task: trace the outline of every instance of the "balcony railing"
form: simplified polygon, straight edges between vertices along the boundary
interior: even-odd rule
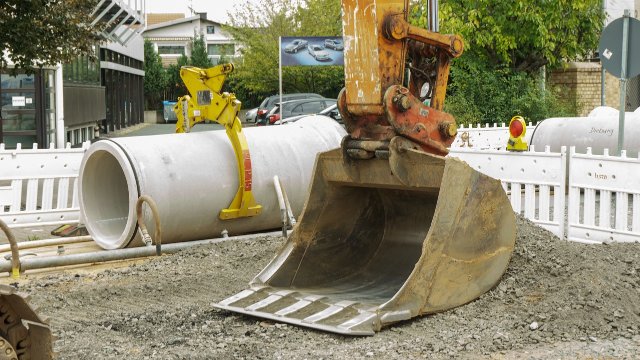
[[[101,32],[104,39],[118,43],[124,46],[134,35],[139,34],[145,29],[145,12],[146,0],[100,0],[94,9],[91,16],[92,20],[91,26],[94,26],[99,23],[106,24]]]

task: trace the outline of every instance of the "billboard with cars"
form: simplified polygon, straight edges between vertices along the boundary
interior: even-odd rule
[[[324,66],[329,65],[340,66],[344,65],[344,55],[343,57],[344,44],[342,37],[329,36],[325,37],[280,37],[281,61],[281,66]]]

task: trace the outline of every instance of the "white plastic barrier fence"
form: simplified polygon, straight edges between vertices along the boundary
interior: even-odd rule
[[[573,147],[570,154],[570,173],[568,219],[568,240],[590,243],[609,242],[627,242],[640,241],[640,158],[627,158],[624,150],[621,156],[609,156],[607,149],[602,155],[593,155],[589,147],[586,154],[578,154]]]
[[[478,150],[484,150],[491,149],[496,150],[505,149],[509,138],[508,126],[501,122],[499,127],[497,123],[493,123],[492,128],[486,123],[483,128],[479,123],[474,128],[473,124],[469,125],[460,125],[456,138],[452,144],[450,149],[462,148],[466,148]],[[529,123],[526,130],[525,141],[529,142],[536,125]]]
[[[502,150],[482,150],[478,147],[452,147],[449,156],[461,158],[474,168],[488,175],[501,180],[515,211],[564,239],[566,230],[568,240],[590,243],[640,241],[640,159],[623,156],[594,155],[589,151],[585,154],[577,154],[573,148],[567,156],[565,149],[560,153],[538,152],[533,148],[528,152],[509,152]],[[27,149],[5,150],[4,145],[0,143],[0,218],[11,227],[64,224],[78,222],[77,179],[81,159],[89,144],[85,143],[83,148],[49,149]],[[564,190],[569,188],[568,201]],[[509,130],[502,128],[503,136]],[[473,129],[483,131],[487,128]]]
[[[22,149],[20,143],[14,151],[6,149],[4,144],[0,144],[0,218],[10,227],[25,227],[77,223],[80,219],[77,192],[77,180],[80,164],[84,153],[89,146],[88,142],[83,144],[82,148],[71,148],[69,144],[66,149],[55,149],[52,144],[49,149],[38,149],[36,144],[30,149]]]
[[[564,239],[565,216],[566,148],[560,153],[551,153],[548,148],[543,152],[537,152],[532,149],[528,152],[510,152],[503,150],[479,150],[464,148],[452,148],[449,155],[463,160],[476,170],[502,181],[503,186],[509,197],[514,211],[522,215],[550,231],[559,237]]]

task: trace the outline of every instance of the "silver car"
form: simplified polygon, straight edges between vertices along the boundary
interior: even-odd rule
[[[332,49],[337,51],[341,51],[344,50],[344,47],[341,41],[340,40],[330,39],[325,39],[324,44],[325,48]]]
[[[332,59],[329,56],[329,54],[322,46],[318,45],[309,45],[308,47],[308,51],[310,55],[314,57],[317,61],[328,61]]]
[[[297,53],[298,51],[307,47],[307,41],[305,40],[300,39],[296,39],[292,41],[292,42],[285,46],[284,51],[288,53]]]

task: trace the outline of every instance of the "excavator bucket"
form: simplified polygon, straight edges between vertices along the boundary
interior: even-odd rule
[[[387,156],[365,160],[352,160],[341,148],[319,155],[309,195],[301,218],[284,246],[267,267],[251,281],[249,288],[214,305],[218,308],[269,319],[347,335],[372,335],[384,326],[420,315],[444,311],[472,301],[496,285],[506,269],[515,244],[515,216],[500,182],[476,171],[459,159],[433,155],[399,146],[402,139],[398,137],[391,140]]]

